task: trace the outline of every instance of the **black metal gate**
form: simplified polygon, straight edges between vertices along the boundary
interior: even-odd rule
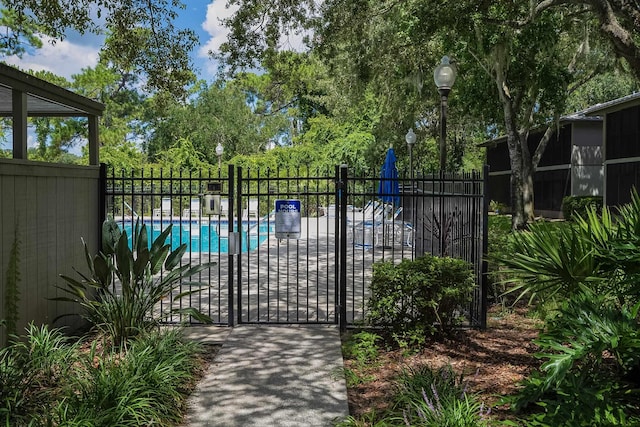
[[[175,301],[169,295],[157,309],[166,314],[172,307],[194,307],[210,317],[216,324],[231,325],[242,323],[267,324],[285,324],[308,323],[352,325],[365,320],[373,263],[381,261],[399,262],[427,252],[467,259],[475,268],[478,285],[468,315],[469,325],[484,327],[486,315],[486,273],[483,255],[486,251],[487,207],[485,174],[428,174],[399,179],[398,203],[382,203],[378,177],[350,177],[346,167],[337,167],[333,173],[322,173],[306,169],[262,171],[229,166],[228,170],[190,172],[165,170],[124,174],[107,171],[104,178],[105,210],[124,229],[129,231],[136,220],[144,222],[155,235],[167,227],[172,227],[171,240],[173,247],[186,242],[188,249],[182,263],[216,262],[214,268],[194,279],[208,284],[201,293]],[[300,201],[300,237],[295,239],[280,239],[275,235],[276,217],[274,206],[276,200]],[[169,322],[191,322],[189,318],[169,316]],[[181,292],[190,286],[186,278]]]

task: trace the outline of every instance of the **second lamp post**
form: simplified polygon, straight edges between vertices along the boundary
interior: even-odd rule
[[[216,154],[218,158],[218,165],[219,171],[221,168],[221,160],[224,150],[224,148],[222,144],[220,143],[218,143],[215,150]]]
[[[455,67],[450,64],[450,60],[448,56],[444,56],[441,61],[441,63],[434,71],[434,81],[439,93],[441,96],[441,116],[440,139],[439,147],[440,155],[439,167],[441,171],[444,171],[446,167],[446,131],[447,97],[455,81],[456,75]]]

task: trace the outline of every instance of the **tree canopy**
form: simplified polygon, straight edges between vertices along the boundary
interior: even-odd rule
[[[416,125],[421,136],[435,135],[438,125],[437,107],[439,99],[431,81],[432,72],[442,54],[449,54],[454,58],[460,77],[451,95],[451,121],[459,125],[447,142],[449,152],[462,139],[464,147],[499,134],[507,135],[512,171],[512,203],[514,227],[522,227],[533,215],[533,174],[559,119],[567,110],[571,96],[594,77],[617,68],[630,69],[639,76],[640,64],[635,61],[640,34],[635,12],[628,13],[638,3],[621,0],[556,0],[500,2],[413,0],[408,1],[330,0],[316,6],[314,1],[305,1],[296,13],[291,13],[286,1],[235,0],[240,9],[227,23],[232,31],[229,42],[223,46],[222,55],[231,69],[271,60],[283,32],[313,28],[314,34],[309,47],[327,62],[336,83],[356,101],[370,91],[384,105],[378,136],[400,134],[401,130]],[[532,153],[527,146],[529,131],[546,125],[545,136]],[[621,66],[616,57],[624,58],[627,62]]]
[[[185,86],[195,81],[189,55],[198,42],[194,30],[175,28],[174,23],[179,8],[184,8],[184,4],[177,0],[132,1],[112,0],[56,0],[44,2],[36,0],[0,0],[0,19],[5,29],[4,35],[0,37],[0,53],[21,55],[30,47],[39,48],[42,44],[40,35],[50,36],[54,42],[65,39],[69,30],[74,30],[82,34],[89,32],[107,35],[106,41],[100,53],[101,61],[114,64],[131,75],[144,75],[146,87],[151,91],[164,91],[179,97],[186,95]]]

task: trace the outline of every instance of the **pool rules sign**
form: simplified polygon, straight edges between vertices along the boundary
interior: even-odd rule
[[[301,204],[300,200],[275,200],[275,237],[278,239],[299,239],[301,234]]]

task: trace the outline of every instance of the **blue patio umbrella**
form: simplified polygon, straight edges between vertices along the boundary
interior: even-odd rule
[[[389,148],[387,152],[386,157],[381,169],[379,186],[378,191],[379,198],[386,203],[391,203],[398,206],[400,203],[398,173],[396,165],[396,157],[393,148]]]

